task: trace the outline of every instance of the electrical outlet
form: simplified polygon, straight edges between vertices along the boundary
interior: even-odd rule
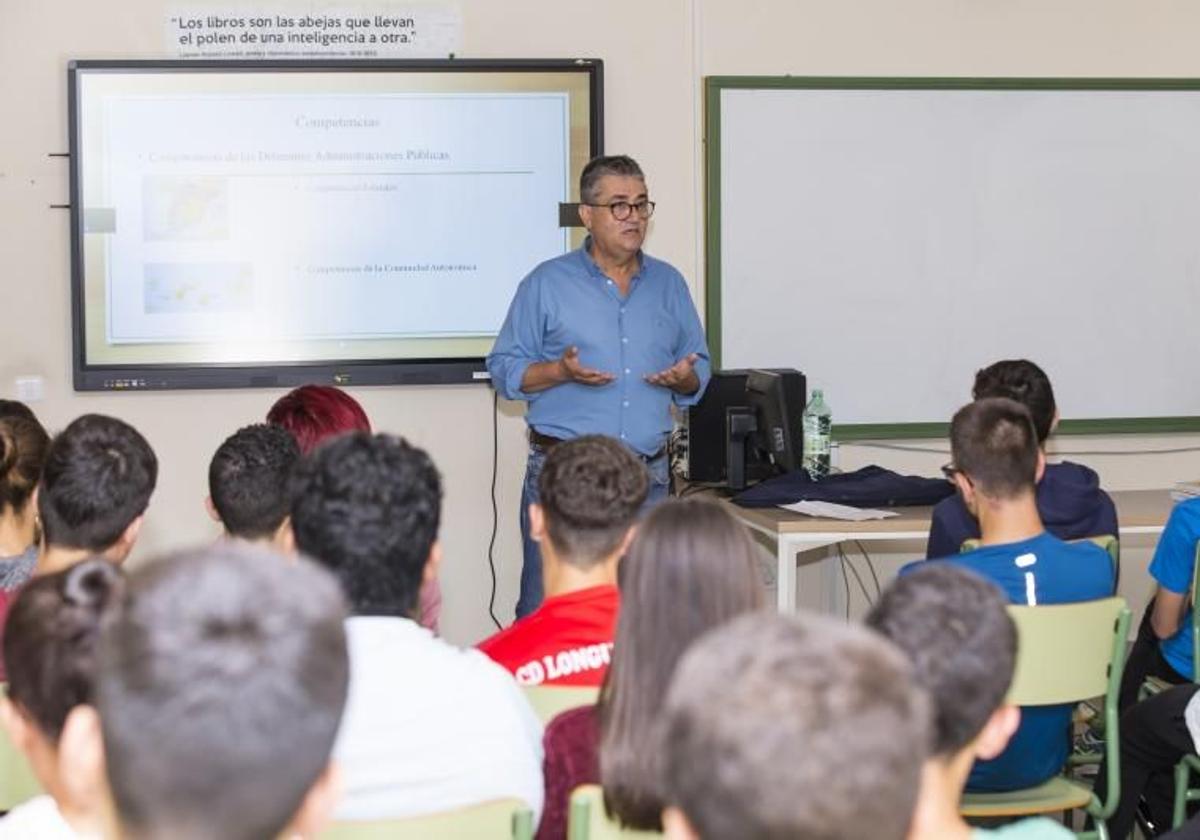
[[[16,377],[15,384],[16,398],[25,403],[39,402],[45,398],[45,381],[43,377],[34,375]]]

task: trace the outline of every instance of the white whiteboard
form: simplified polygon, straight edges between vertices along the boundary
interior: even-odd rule
[[[811,387],[825,387],[837,424],[944,422],[968,399],[975,370],[999,358],[1027,357],[1043,365],[1052,379],[1063,418],[1191,417],[1200,415],[1200,87],[1195,90],[719,89],[719,249],[717,289],[709,294],[719,296],[720,362],[724,368],[790,366],[806,372]]]

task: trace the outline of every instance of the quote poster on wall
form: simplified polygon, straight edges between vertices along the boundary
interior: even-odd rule
[[[338,59],[443,58],[458,52],[461,40],[461,15],[455,4],[385,3],[347,5],[313,4],[261,4],[234,6],[174,5],[166,12],[164,32],[166,53],[176,58],[273,59],[329,58]]]

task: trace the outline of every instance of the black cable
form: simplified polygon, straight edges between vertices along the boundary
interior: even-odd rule
[[[498,393],[493,389],[493,449],[491,491],[491,500],[493,516],[492,529],[488,549],[488,561],[491,578],[491,587],[488,608],[489,615],[498,630],[503,628],[495,613],[495,605],[498,583],[497,572],[494,557],[494,549],[498,532],[498,506],[496,492],[498,468]]]
[[[877,574],[871,558],[863,545],[860,541],[855,540],[854,543],[862,554],[867,563],[871,575],[873,579],[878,598],[882,593],[879,578]]]
[[[850,592],[849,581],[846,568],[846,559],[845,554],[839,549],[839,554],[841,558],[841,570],[844,584],[845,598],[845,617],[848,622],[850,619]]]
[[[843,567],[848,566],[849,570],[855,578],[860,590],[869,606],[873,606],[874,600],[871,596],[862,578],[854,565],[839,544],[838,551],[842,559]]]

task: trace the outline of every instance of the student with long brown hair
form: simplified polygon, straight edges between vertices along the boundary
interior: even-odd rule
[[[32,503],[32,496],[40,478],[50,441],[49,436],[31,410],[21,402],[0,399],[0,590],[14,591],[32,575],[37,560],[39,533],[36,505]]]
[[[675,666],[691,642],[711,628],[762,606],[763,597],[755,546],[745,530],[728,511],[711,501],[689,499],[666,502],[653,510],[639,527],[628,556],[621,563],[621,606],[612,662],[597,705],[567,711],[554,719],[546,729],[544,771],[547,792],[538,840],[565,837],[568,796],[577,785],[600,782],[604,787],[606,807],[615,818],[630,828],[661,830],[662,803],[660,756],[648,749]]]

